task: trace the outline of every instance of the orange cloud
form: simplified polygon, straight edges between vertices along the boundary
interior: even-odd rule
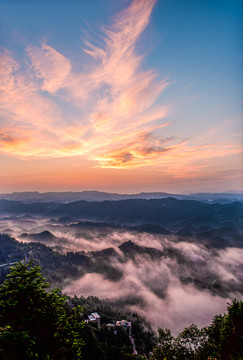
[[[160,158],[166,153],[173,150],[174,146],[166,146],[172,139],[168,139],[160,140],[153,139],[151,134],[143,132],[139,134],[134,140],[127,143],[122,147],[112,150],[106,154],[102,155],[98,155],[95,159],[100,163],[101,167],[106,168],[127,168],[140,167],[145,165],[152,164]]]
[[[31,141],[31,137],[30,137],[25,134],[20,134],[18,131],[17,133],[13,130],[15,129],[4,129],[0,131],[0,149],[5,152],[8,152],[16,148],[21,148],[27,144]]]
[[[164,119],[170,114],[170,107],[161,105],[159,100],[162,93],[169,84],[167,79],[159,79],[154,70],[142,68],[143,55],[137,53],[136,44],[148,24],[156,0],[133,0],[128,7],[115,16],[111,25],[103,28],[101,38],[102,47],[93,46],[91,39],[85,41],[87,47],[84,51],[94,59],[84,73],[77,73],[72,69],[71,60],[49,45],[44,43],[39,47],[30,44],[26,50],[28,61],[16,60],[11,52],[4,50],[1,57],[0,84],[0,114],[2,118],[2,129],[0,129],[0,148],[2,152],[21,157],[34,158],[51,158],[77,156],[102,168],[119,168],[126,169],[150,166],[165,174],[181,177],[185,176],[193,177],[206,169],[205,160],[228,157],[238,154],[241,150],[239,145],[224,137],[216,141],[214,133],[219,133],[221,126],[211,129],[203,139],[197,136],[189,141],[182,141],[174,136],[164,135],[164,127],[168,135],[170,123]]]
[[[103,28],[104,48],[99,49],[89,43],[90,50],[85,51],[98,60],[98,64],[84,73],[77,74],[72,71],[71,62],[54,48],[44,43],[40,47],[29,45],[26,52],[31,61],[31,66],[24,70],[7,50],[2,57],[5,67],[1,75],[2,85],[2,113],[8,123],[11,118],[11,126],[19,127],[18,122],[22,125],[28,125],[33,134],[38,132],[38,138],[33,139],[29,148],[17,146],[11,148],[11,152],[17,155],[32,157],[37,156],[49,157],[83,155],[92,160],[97,158],[97,153],[104,155],[115,150],[124,141],[134,141],[144,126],[148,132],[166,125],[161,122],[168,113],[168,108],[160,107],[154,110],[150,108],[167,85],[166,81],[156,81],[156,75],[152,70],[143,71],[139,68],[143,56],[136,54],[136,42],[148,24],[155,0],[134,0],[129,7],[115,16],[112,26]],[[58,104],[61,101],[68,100],[70,106],[76,109],[82,106],[79,119],[63,113]],[[100,91],[95,100],[93,94],[104,86],[108,86],[106,92]],[[58,92],[61,88],[64,92],[60,98]],[[158,122],[151,126],[150,122]],[[48,96],[43,91],[52,95]]]

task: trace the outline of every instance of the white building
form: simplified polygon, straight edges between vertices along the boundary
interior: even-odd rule
[[[100,317],[98,313],[96,311],[95,313],[91,313],[91,315],[88,315],[88,322],[93,323],[95,323],[96,322],[98,326],[99,329],[100,327]]]

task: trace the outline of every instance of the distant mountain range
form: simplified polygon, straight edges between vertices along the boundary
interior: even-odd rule
[[[57,286],[69,295],[85,296],[92,295],[107,298],[116,303],[123,304],[135,313],[143,314],[156,330],[161,323],[165,327],[172,323],[175,330],[185,322],[184,313],[194,319],[196,310],[192,303],[198,302],[200,322],[208,316],[208,306],[200,311],[200,304],[212,303],[218,306],[229,299],[241,296],[243,280],[242,266],[243,244],[243,201],[239,201],[236,194],[208,194],[196,194],[198,199],[178,199],[164,193],[146,194],[146,196],[164,196],[164,198],[145,199],[139,198],[108,200],[101,201],[101,193],[96,193],[96,201],[77,200],[70,201],[72,193],[54,193],[48,197],[48,193],[39,194],[42,200],[33,201],[33,193],[17,193],[23,200],[0,199],[0,283],[4,280],[11,264],[26,257],[41,265],[44,275],[52,286]],[[182,293],[182,301],[187,302],[185,309],[191,309],[190,315],[187,311],[181,312],[181,305],[175,305]],[[196,296],[192,301],[189,296]]]
[[[32,192],[16,192],[9,194],[0,194],[0,199],[10,200],[15,201],[21,201],[25,203],[46,202],[56,202],[67,203],[81,200],[88,201],[99,201],[99,202],[108,200],[111,201],[123,200],[132,199],[163,199],[168,197],[172,197],[179,200],[196,200],[205,202],[216,203],[229,203],[235,201],[243,201],[243,193],[205,193],[183,194],[173,194],[162,192],[143,192],[135,194],[123,194],[93,191],[71,192],[52,192],[40,193],[36,191]]]
[[[233,222],[235,227],[242,226],[243,212],[243,202],[233,202],[225,204],[212,203],[208,203],[192,200],[180,200],[170,197],[162,199],[153,199],[149,200],[141,199],[134,199],[115,201],[91,202],[82,200],[64,204],[56,202],[43,203],[39,202],[27,204],[23,202],[19,201],[0,200],[0,215],[5,216],[38,216],[51,219],[52,218],[57,219],[61,217],[70,217],[76,221],[109,222],[116,224],[129,225],[142,225],[149,224],[161,226],[170,231],[178,230],[183,228],[188,225],[199,226],[207,225],[208,226],[228,226]]]

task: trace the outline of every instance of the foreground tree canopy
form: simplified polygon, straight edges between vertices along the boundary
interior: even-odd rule
[[[82,319],[84,312],[79,304],[86,307],[89,312],[96,311],[93,307],[99,305],[99,311],[103,311],[102,316],[109,322],[110,317],[115,318],[119,315],[97,298],[73,298],[72,301],[75,306],[70,306],[58,288],[48,292],[49,285],[41,274],[39,266],[35,266],[32,262],[20,261],[13,266],[5,281],[0,287],[0,360],[26,360],[30,359],[51,360],[78,360],[82,358],[86,360],[106,360],[147,359],[149,351],[143,343],[149,341],[149,333],[145,336],[142,325],[139,319],[133,322],[133,334],[139,352],[147,356],[133,354],[133,347],[128,335],[121,327],[115,330],[104,325],[99,329],[85,323]],[[158,342],[149,358],[153,360],[206,360],[210,359],[225,360],[243,360],[243,302],[234,300],[228,307],[226,314],[215,316],[210,326],[200,329],[195,325],[186,328],[175,338],[169,329],[158,329]]]
[[[172,336],[170,329],[158,329],[158,345],[154,348],[151,360],[172,360],[176,359],[181,360],[205,360],[209,359],[226,360],[243,360],[243,302],[234,300],[232,304],[228,306],[226,314],[215,316],[210,326],[200,329],[194,324],[189,327],[184,329],[176,338]]]
[[[40,273],[40,268],[27,262],[18,262],[12,269],[4,283],[0,288],[0,358],[5,359],[30,359],[34,358],[45,359],[80,359],[83,342],[79,333],[83,326],[83,322],[79,318],[79,309],[74,309],[71,313],[67,314],[64,306],[66,299],[58,289],[48,292],[46,290],[49,285],[45,280]]]
[[[51,360],[77,360],[81,359],[90,360],[110,360],[143,359],[145,358],[133,354],[133,347],[128,335],[123,328],[119,328],[115,331],[105,326],[98,329],[85,323],[82,319],[82,309],[80,305],[72,306],[66,301],[67,297],[63,296],[59,289],[47,291],[49,285],[41,274],[39,266],[34,266],[32,262],[20,261],[13,266],[5,281],[0,287],[0,360],[26,360],[30,359]]]

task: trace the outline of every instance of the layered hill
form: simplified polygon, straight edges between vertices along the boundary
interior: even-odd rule
[[[173,197],[179,200],[194,200],[213,203],[215,202],[222,203],[228,203],[236,201],[243,201],[243,193],[204,193],[182,194],[173,194],[162,192],[144,192],[133,194],[124,194],[95,191],[69,192],[49,192],[41,193],[37,191],[31,192],[16,192],[8,194],[0,194],[0,199],[15,201],[21,201],[25,203],[46,202],[58,202],[65,203],[82,200],[87,201],[114,201],[132,199],[163,199],[169,197]]]
[[[162,226],[170,230],[179,229],[188,225],[204,226],[202,225],[217,226],[226,223],[232,223],[241,226],[243,217],[243,202],[235,202],[227,204],[210,204],[192,200],[180,200],[170,197],[163,199],[150,199],[152,200],[137,199],[114,201],[91,202],[83,201],[77,201],[65,204],[53,202],[45,203],[36,203],[26,204],[20,201],[0,200],[0,215],[9,216],[13,215],[24,216],[41,216],[47,218],[51,218],[70,217],[74,219],[80,220],[104,222],[105,221],[117,224],[129,224],[131,225],[150,224]]]

